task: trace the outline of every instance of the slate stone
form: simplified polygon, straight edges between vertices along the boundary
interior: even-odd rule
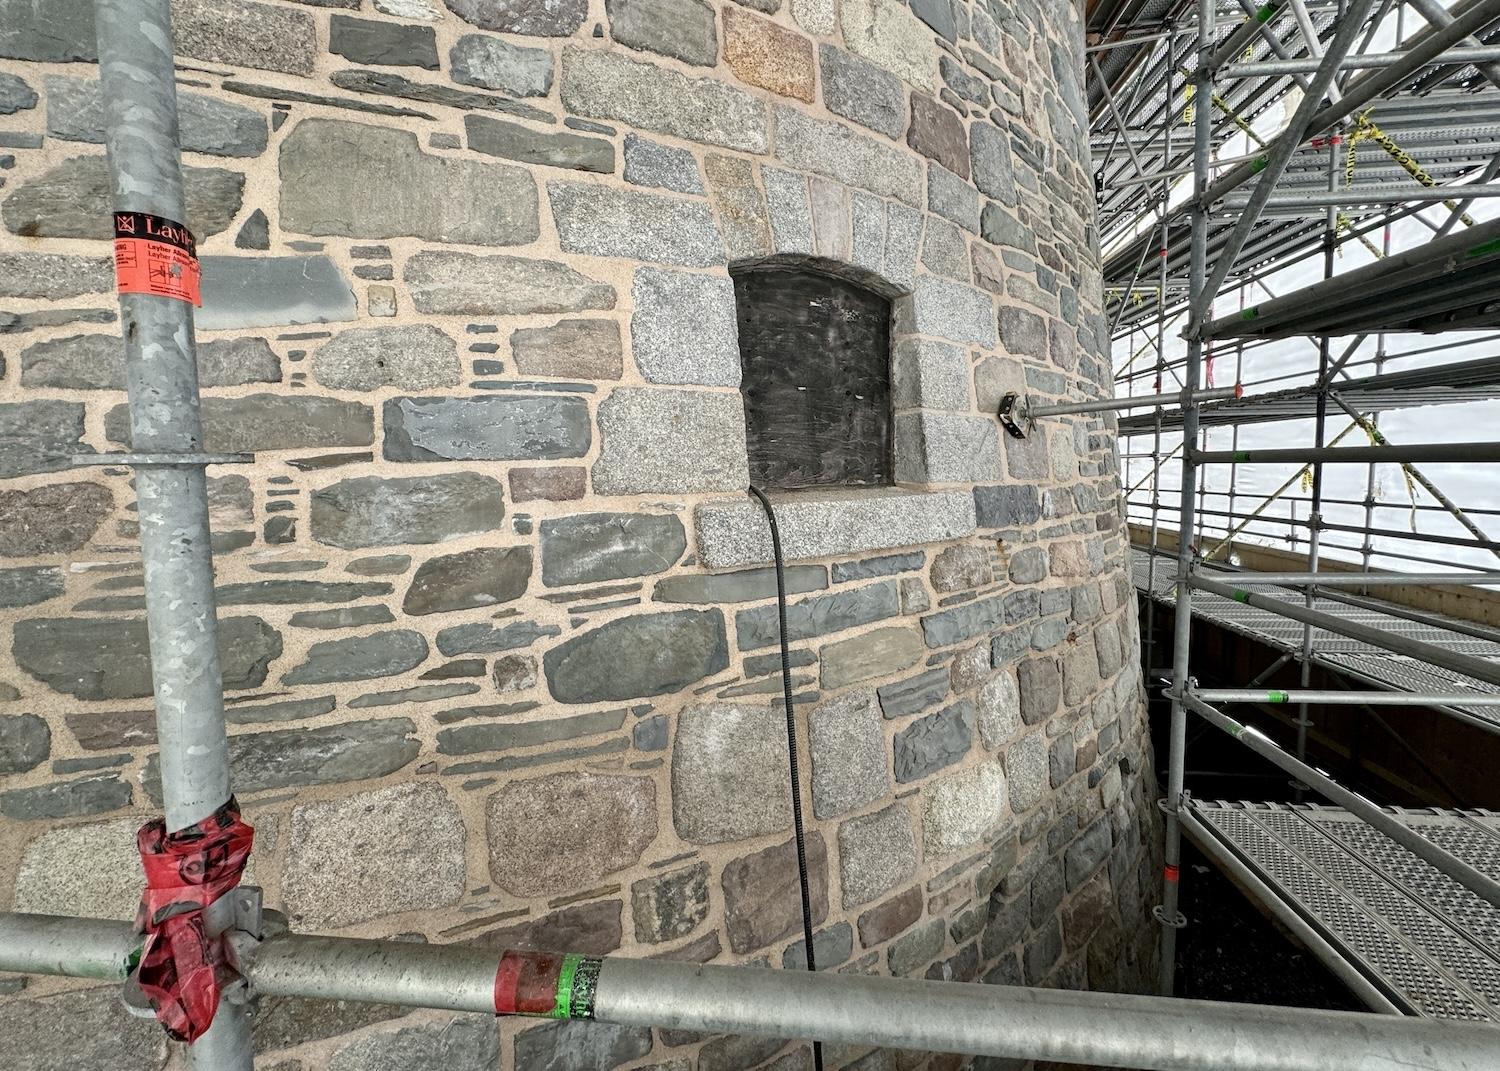
[[[1044,657],[1028,659],[1017,667],[1020,701],[1020,714],[1027,725],[1038,724],[1056,711],[1061,698],[1062,683],[1056,659]]]
[[[599,406],[597,417],[601,442],[598,459],[592,467],[593,490],[598,495],[669,494],[743,490],[749,480],[745,441],[743,404],[737,394],[661,388],[616,388]]]
[[[776,597],[776,579],[773,567],[716,574],[699,573],[673,576],[657,581],[652,594],[653,601],[673,603],[717,603],[754,601]],[[822,589],[829,585],[825,566],[788,566],[782,571],[786,593],[793,594]]]
[[[39,604],[62,595],[65,587],[62,570],[54,565],[0,569],[0,608],[17,608]]]
[[[624,178],[628,183],[691,194],[705,194],[706,190],[695,158],[690,151],[645,139],[632,132],[626,134],[624,145]]]
[[[87,700],[130,699],[151,696],[151,672],[145,621],[134,619],[86,618],[47,618],[18,620],[14,627],[12,655],[19,669],[64,694]],[[259,617],[226,617],[219,620],[218,643],[220,665],[225,690],[251,689],[265,682],[268,664],[282,653],[281,636]]]
[[[549,94],[553,79],[553,61],[550,51],[515,45],[501,38],[478,34],[463,34],[449,52],[450,78],[458,83],[506,93],[518,97],[540,97]]]
[[[773,249],[771,230],[764,199],[756,182],[756,170],[749,160],[711,152],[704,160],[710,199],[720,221],[726,250],[731,261],[769,254]]]
[[[265,393],[232,398],[212,397],[202,398],[203,447],[209,451],[252,452],[323,447],[361,446],[370,444],[373,438],[373,413],[363,403],[331,398],[281,395]],[[114,406],[105,414],[104,427],[108,440],[124,445],[130,442],[128,404]]]
[[[770,20],[758,17],[736,7],[725,7],[723,11],[725,61],[740,81],[785,96],[813,103],[816,77],[812,42],[805,37]]]
[[[446,656],[473,653],[492,653],[528,647],[539,639],[557,636],[561,630],[555,625],[541,626],[532,622],[522,621],[495,627],[482,623],[455,626],[439,631],[436,640],[439,651]]]
[[[928,165],[928,209],[957,224],[969,232],[978,233],[981,214],[981,198],[967,182],[960,179],[945,167]]]
[[[638,942],[655,944],[684,937],[693,932],[708,916],[710,905],[708,883],[709,869],[707,864],[700,863],[633,882],[631,889],[631,902],[635,936]]]
[[[637,722],[632,731],[632,742],[636,750],[644,752],[664,751],[667,747],[669,742],[669,726],[667,718],[662,715],[655,715]]]
[[[707,204],[634,191],[562,182],[548,182],[547,191],[563,252],[693,267],[707,267],[725,263],[724,248],[712,214]]]
[[[507,245],[531,243],[539,235],[538,198],[535,182],[523,168],[422,153],[415,132],[320,118],[302,119],[282,141],[280,152],[280,225],[283,230],[304,234],[364,238],[409,237],[460,244]],[[330,174],[359,174],[362,182],[354,184],[327,181]],[[395,196],[369,197],[370,189],[389,191]]]
[[[1108,818],[1099,818],[1067,849],[1065,858],[1067,886],[1070,891],[1075,890],[1087,880],[1108,855],[1113,845],[1113,835]]]
[[[515,1066],[530,1071],[608,1071],[645,1055],[652,1049],[651,1029],[642,1027],[625,1027],[590,1021],[562,1021],[531,1028],[518,1034],[515,1043]],[[460,0],[444,0],[452,5]]]
[[[921,164],[908,153],[864,136],[842,123],[811,118],[795,108],[778,105],[776,109],[776,132],[775,155],[788,166],[823,175],[850,187],[866,190],[878,196],[894,198],[914,207],[922,206]]]
[[[403,673],[418,665],[428,656],[427,640],[420,633],[410,630],[398,629],[312,644],[302,663],[282,675],[282,682],[289,685],[326,683],[370,679]]]
[[[335,13],[329,23],[329,52],[356,63],[376,65],[414,66],[435,71],[439,65],[434,28],[357,18]]]
[[[545,111],[506,97],[452,87],[427,81],[416,81],[394,71],[365,69],[334,71],[328,78],[333,86],[362,94],[391,97],[464,110],[480,110],[501,112],[545,124],[556,124],[556,118]],[[358,100],[335,98],[307,101],[404,118],[431,119],[426,113]],[[457,136],[435,131],[428,136],[432,148],[460,148]],[[290,95],[284,90],[265,95],[292,100],[306,99],[301,95]],[[239,85],[229,86],[225,88],[242,89]]]
[[[511,3],[496,4],[487,0],[442,0],[448,8],[466,22],[483,29],[520,35],[550,37],[570,37],[576,32],[587,15],[588,7],[586,0],[517,0]]]
[[[483,752],[506,751],[612,732],[623,726],[626,710],[618,709],[565,717],[552,717],[539,721],[505,721],[464,724],[441,730],[438,734],[438,752],[447,755],[465,755]],[[504,717],[537,705],[509,703],[476,706],[445,711],[438,715],[439,722],[483,717],[493,715]]]
[[[114,237],[110,223],[113,199],[105,155],[67,157],[51,166],[48,170],[17,185],[14,191],[0,203],[0,220],[10,232],[23,237],[105,239]],[[199,242],[226,229],[241,209],[245,176],[220,168],[183,167],[187,224]]]
[[[179,134],[182,150],[226,157],[252,157],[260,155],[267,147],[268,129],[266,121],[257,111],[201,94],[183,91],[178,94]],[[104,111],[98,80],[48,74],[44,80],[47,96],[47,133],[61,140],[102,144],[104,140]]]
[[[712,1039],[699,1050],[698,1071],[742,1071],[762,1064],[785,1045],[785,1039],[730,1035]]]
[[[1033,486],[1023,484],[1019,485],[977,486],[973,490],[978,526],[982,528],[1014,528],[1033,524],[1041,518],[1041,502],[1037,489]]]
[[[853,929],[848,922],[840,922],[814,933],[813,942],[816,966],[820,970],[832,969],[848,961],[853,951]],[[786,948],[782,955],[781,963],[784,970],[807,970],[807,962],[804,940],[799,940]],[[788,1063],[784,1060],[778,1060],[772,1067],[791,1069],[801,1065],[796,1062]]]
[[[884,716],[891,719],[927,710],[946,699],[950,689],[950,675],[946,667],[938,667],[910,679],[881,687],[876,691]]]
[[[972,703],[962,700],[943,710],[917,720],[896,734],[894,741],[894,772],[898,783],[905,783],[923,778],[962,759],[972,747],[974,715]]]
[[[922,551],[914,552],[879,556],[855,562],[836,562],[831,567],[833,581],[837,583],[862,579],[867,579],[920,569],[927,559]]]
[[[416,543],[434,543],[468,533],[497,529],[504,516],[501,487],[494,479],[474,473],[452,472],[412,478],[361,477],[341,481],[311,493],[311,532],[315,541],[348,549]]]
[[[543,584],[550,587],[614,580],[660,572],[676,563],[686,549],[686,536],[681,522],[676,516],[620,513],[592,513],[541,521],[540,528]]]
[[[975,121],[969,127],[969,145],[974,184],[985,194],[1007,205],[1018,204],[1018,193],[1016,187],[1009,140],[1003,131],[984,121]],[[1006,225],[1001,219],[992,219],[992,228],[1004,232]]]
[[[344,926],[406,911],[429,911],[452,906],[462,897],[465,885],[465,827],[459,809],[441,785],[430,781],[389,786],[334,800],[303,803],[292,808],[282,895],[292,924],[319,929]]]
[[[104,813],[127,806],[131,803],[131,786],[114,774],[101,774],[70,781],[51,781],[31,787],[0,792],[0,815],[18,821],[57,819]]]
[[[402,278],[410,291],[415,309],[422,313],[463,316],[492,316],[562,313],[615,308],[616,295],[612,287],[589,278],[559,262],[507,256],[484,256],[450,251],[424,250],[407,259]]]
[[[355,559],[348,564],[345,571],[356,575],[373,576],[396,575],[403,573],[411,566],[411,556],[402,554],[389,554],[385,555],[377,555]]]
[[[712,704],[687,708],[679,715],[671,766],[673,823],[679,838],[695,843],[710,844],[743,839],[783,831],[791,825],[790,791],[780,791],[774,786],[787,786],[787,748],[784,717],[773,708],[730,704]]]
[[[294,721],[330,713],[335,709],[336,701],[331,695],[306,699],[248,705],[233,703],[226,708],[226,720],[233,724]],[[153,724],[149,743],[156,740]]]
[[[620,700],[666,694],[678,690],[728,668],[729,659],[723,617],[719,610],[685,610],[643,614],[621,618],[573,636],[545,653],[543,664],[550,692],[558,702],[572,704]]]
[[[999,763],[991,761],[935,780],[926,788],[923,821],[924,846],[929,856],[957,851],[968,847],[978,841],[1003,819],[1006,809],[1006,780]]]
[[[722,877],[726,930],[731,949],[741,955],[779,942],[801,930],[802,917],[795,841],[788,841],[734,860],[725,866]],[[828,911],[826,846],[821,833],[811,830],[804,841],[811,903],[810,920],[814,927],[825,922]]]
[[[466,397],[402,397],[385,401],[383,418],[385,429],[384,458],[400,461],[477,460],[540,460],[583,456],[590,449],[591,431],[587,403],[580,398],[564,396],[470,396]]]
[[[905,803],[896,802],[871,814],[852,818],[840,824],[838,831],[842,901],[845,910],[876,899],[911,878],[918,863],[918,846],[912,819]],[[867,936],[862,922],[861,927],[862,939]],[[866,946],[876,942],[864,940]]]
[[[312,353],[313,378],[321,385],[334,389],[364,392],[387,386],[410,390],[458,386],[463,376],[455,341],[435,327],[422,325],[348,329]]]
[[[892,975],[899,977],[914,974],[943,951],[946,938],[946,927],[943,919],[935,918],[910,931],[894,942],[887,952],[887,961]]]
[[[1004,619],[1004,603],[1001,597],[996,596],[966,603],[923,617],[921,621],[927,646],[935,648],[973,640],[992,632]]]
[[[736,300],[734,284],[726,277],[642,267],[635,270],[632,294],[631,336],[633,357],[645,380],[655,383],[739,386],[741,365],[736,322]]]
[[[1005,753],[1005,767],[1008,778],[1011,806],[1017,814],[1027,811],[1041,803],[1049,790],[1048,757],[1048,748],[1041,734],[1033,734],[1011,745]]]
[[[1031,231],[1023,225],[998,204],[991,202],[986,204],[981,214],[981,234],[986,241],[1003,248],[1007,247],[1033,253],[1036,249],[1035,238]]]
[[[615,171],[615,152],[613,143],[604,139],[573,134],[545,132],[511,122],[480,115],[471,114],[463,117],[468,147],[474,151],[527,164],[609,174]]]
[[[109,491],[101,485],[85,482],[50,483],[30,490],[0,490],[0,557],[25,557],[74,551],[88,543],[113,510],[113,500]]]
[[[619,326],[614,320],[570,319],[545,327],[516,329],[511,335],[511,352],[517,371],[523,374],[587,380],[618,380],[623,372],[623,353]]]
[[[532,570],[532,549],[528,546],[499,548],[484,547],[430,559],[420,565],[403,600],[402,612],[412,617],[501,604],[521,597],[525,592]]]
[[[45,62],[91,61],[97,59],[93,14],[90,5],[74,0],[6,0],[0,7],[0,57]]]
[[[862,946],[868,948],[882,943],[911,926],[921,916],[923,905],[922,888],[917,884],[899,895],[861,914],[858,919],[858,929]]]
[[[877,629],[840,641],[825,645],[819,652],[822,687],[830,689],[903,671],[918,663],[926,652],[920,634],[909,626]]]
[[[0,254],[0,297],[15,297],[61,299],[113,290],[114,272],[112,258],[73,256],[60,254],[8,252]]]
[[[895,581],[886,580],[855,589],[811,597],[787,607],[787,640],[793,642],[896,616],[900,612]],[[779,631],[777,606],[767,606],[738,611],[736,618],[737,647],[743,652],[777,644]]]
[[[612,39],[632,49],[654,52],[674,58],[691,65],[712,66],[717,62],[718,49],[714,9],[700,0],[606,0],[605,7]]]
[[[38,102],[38,95],[25,80],[14,74],[0,72],[0,115],[8,115],[34,108]]]
[[[81,1071],[85,1068],[108,1068],[112,1071],[158,1071],[167,1059],[168,1042],[159,1024],[132,1016],[125,1008],[114,985],[72,991],[44,999],[16,999],[0,1004],[0,1028],[12,1052],[25,1057],[9,1061],[16,1071]],[[9,7],[31,8],[30,0],[23,0]]]
[[[808,714],[809,752],[812,764],[812,790],[814,813],[820,819],[837,817],[886,795],[890,788],[881,715],[873,691],[854,691],[819,705]]]
[[[621,919],[622,901],[614,899],[566,907],[536,919],[489,931],[466,943],[482,948],[546,951],[562,948],[574,949],[584,955],[605,955],[620,948],[622,936]]]
[[[423,1071],[439,1066],[447,1071],[486,1071],[499,1065],[500,1055],[500,1030],[498,1021],[472,1016],[458,1016],[446,1022],[433,1022],[401,1027],[397,1030],[367,1033],[335,1050],[326,1064],[328,1071]]]
[[[919,93],[911,93],[911,121],[907,133],[907,144],[919,153],[941,164],[956,175],[967,180],[971,174],[968,142],[963,122],[948,108],[932,97]]]
[[[1048,574],[1046,550],[1041,547],[1025,547],[1013,553],[1010,558],[1008,566],[1008,573],[1011,580],[1017,583],[1036,583],[1045,579]]]
[[[615,121],[636,129],[752,153],[765,153],[768,147],[765,105],[748,93],[714,78],[694,78],[653,64],[640,62],[611,51],[566,47],[563,52],[560,91],[564,109],[575,115]]]
[[[305,727],[230,736],[229,754],[237,791],[246,793],[275,788],[300,787],[370,779],[385,776],[409,764],[421,750],[421,742],[411,737],[416,728],[408,718],[390,718],[311,728]],[[161,807],[159,757],[153,754],[142,776],[148,795],[155,806]]]
[[[47,758],[50,752],[51,733],[46,722],[35,714],[24,713],[12,715],[0,715],[0,773],[7,774],[23,773],[37,766]]]
[[[218,606],[261,605],[282,605],[312,603],[343,602],[365,597],[387,595],[392,591],[390,584],[381,583],[327,582],[282,579],[218,585],[215,593]],[[78,603],[76,608],[94,610],[128,610],[143,609],[145,605],[143,594],[98,597]]]
[[[195,315],[196,326],[204,331],[345,321],[354,319],[357,311],[354,295],[340,268],[329,256],[319,255],[307,256],[242,257],[236,256],[203,256],[202,308]]]

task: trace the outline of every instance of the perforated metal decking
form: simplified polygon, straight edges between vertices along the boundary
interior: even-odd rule
[[[1500,1021],[1500,911],[1348,812],[1320,806],[1191,801],[1188,831],[1196,839],[1208,837],[1250,869],[1262,884],[1257,894],[1274,896],[1284,908],[1303,920],[1325,943],[1312,950],[1342,974],[1352,968],[1398,1011],[1431,1018]],[[1400,821],[1492,877],[1500,878],[1500,816],[1487,812],[1395,811]]]

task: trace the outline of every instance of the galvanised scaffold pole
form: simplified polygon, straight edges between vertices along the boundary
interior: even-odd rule
[[[1191,691],[1192,696],[1206,703],[1247,703],[1277,705],[1292,703],[1344,706],[1456,706],[1489,707],[1500,706],[1500,693],[1474,693],[1468,692],[1422,693],[1368,691],[1346,691],[1303,689],[1208,689],[1198,688]]]
[[[1222,451],[1193,451],[1193,460],[1198,464],[1229,463],[1364,463],[1369,461],[1398,463],[1407,462],[1460,463],[1500,461],[1500,442],[1472,442],[1399,446],[1296,448],[1282,448]]]

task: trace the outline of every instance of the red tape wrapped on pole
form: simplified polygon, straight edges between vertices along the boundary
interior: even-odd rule
[[[239,884],[251,850],[254,829],[242,820],[233,797],[214,814],[186,829],[168,834],[163,818],[152,819],[137,832],[137,846],[145,870],[146,884],[135,926],[146,935],[136,979],[168,1034],[176,1040],[193,1042],[208,1030],[217,1009],[226,971],[218,940],[205,934],[203,910]]]

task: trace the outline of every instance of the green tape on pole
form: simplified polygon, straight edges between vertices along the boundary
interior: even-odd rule
[[[1471,258],[1487,255],[1496,252],[1500,252],[1500,239],[1496,239],[1489,242],[1483,243],[1467,250],[1466,255]]]
[[[574,978],[581,956],[574,954],[567,954],[564,959],[557,981],[554,1007],[549,1017],[559,1019],[572,1018],[572,989]]]
[[[1265,169],[1268,165],[1268,158],[1265,156],[1260,156],[1251,162],[1252,174],[1256,174]]]
[[[1250,592],[1242,590],[1235,590],[1233,594],[1234,601],[1246,604],[1248,604],[1250,599]]]
[[[594,1001],[598,978],[602,965],[602,959],[576,954],[566,954],[557,981],[554,1007],[547,1017],[557,1019],[594,1019]]]
[[[1258,306],[1252,306],[1241,311],[1240,316],[1242,320],[1250,320],[1258,317]]]
[[[1289,702],[1289,697],[1288,693],[1284,691],[1273,690],[1267,693],[1267,702],[1274,704],[1284,704]]]
[[[1278,6],[1276,3],[1267,3],[1257,10],[1256,15],[1257,21],[1263,23],[1268,21],[1275,16]]]
[[[1247,462],[1251,460],[1250,453],[1249,451],[1233,451],[1233,458],[1235,462]]]

